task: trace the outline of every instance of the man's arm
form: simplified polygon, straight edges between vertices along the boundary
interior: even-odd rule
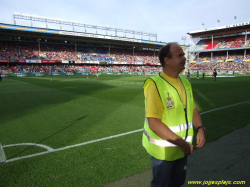
[[[197,143],[196,147],[199,148],[203,147],[206,141],[205,134],[205,130],[202,128],[201,127],[198,131],[197,136],[197,140],[196,144]],[[202,122],[200,114],[197,108],[194,109],[193,118],[193,124],[196,130],[199,126],[202,126]]]
[[[186,155],[188,155],[192,154],[193,150],[193,145],[187,142],[179,136],[172,132],[166,125],[162,123],[160,119],[156,118],[148,118],[149,124],[149,128],[153,131],[160,137],[165,140],[176,145],[180,146]]]

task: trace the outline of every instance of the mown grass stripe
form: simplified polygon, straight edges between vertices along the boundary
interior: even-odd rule
[[[142,131],[144,129],[139,129],[137,130],[131,131],[124,133],[119,134],[111,136],[98,139],[85,142],[78,144],[73,145],[60,148],[56,149],[51,148],[47,151],[38,153],[25,156],[20,157],[7,160],[1,162],[11,162],[27,158],[38,156],[50,153],[64,150],[81,146],[85,145],[102,141],[119,137],[131,134]],[[240,103],[235,103],[237,104],[230,105],[223,107],[218,108],[204,112],[201,113],[201,115],[211,112],[227,108],[238,105],[250,102],[250,99],[249,101],[245,101]],[[10,147],[7,145],[3,147]],[[38,144],[33,144],[36,145]],[[18,145],[17,143],[16,145]]]

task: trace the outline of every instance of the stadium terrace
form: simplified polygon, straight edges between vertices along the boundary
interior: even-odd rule
[[[143,72],[149,73],[162,71],[160,65],[158,58],[158,52],[161,46],[165,45],[167,42],[154,41],[125,36],[111,35],[73,31],[23,26],[0,23],[0,58],[1,72],[3,77],[14,76],[21,73],[21,76],[29,76],[28,72],[32,72],[38,71],[40,76],[48,75],[52,71],[55,75],[59,75],[58,72],[67,73],[71,75],[75,73],[85,74],[88,69],[100,70],[109,69],[108,73],[111,73],[110,69],[118,73],[124,68],[131,75],[135,70],[143,75]],[[220,74],[230,74],[234,73],[243,74],[250,74],[250,39],[249,34],[250,22],[243,23],[203,30],[188,32],[192,39],[190,45],[182,45],[184,51],[187,55],[186,67],[184,73],[189,69],[194,73],[205,70],[208,75],[216,68]],[[134,31],[133,32],[139,34],[153,34]],[[96,68],[88,68],[92,66]]]

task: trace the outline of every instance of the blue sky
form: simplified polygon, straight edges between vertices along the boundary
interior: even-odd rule
[[[230,25],[234,23],[242,23],[250,21],[250,0],[170,0],[83,0],[4,0],[0,0],[0,10],[1,14],[0,19],[0,23],[4,23],[13,24],[12,14],[15,13],[26,14],[78,22],[120,28],[153,33],[157,33],[157,40],[164,42],[178,42],[181,44],[185,43],[182,39],[183,36],[187,36],[186,44],[189,43],[189,35],[185,34],[190,31],[201,30],[201,24],[204,23],[203,29],[208,28],[212,28],[218,26],[223,26]],[[30,26],[30,22],[25,20],[17,19],[16,21],[17,25],[25,25]],[[46,27],[45,23],[33,22],[33,26],[42,27]],[[49,28],[60,29],[59,25],[48,24]],[[72,27],[62,26],[62,29],[67,30],[72,30]],[[82,30],[75,28],[76,32]],[[148,37],[144,36],[143,39],[149,39]],[[237,19],[233,18],[237,15]],[[217,20],[221,20],[218,24]]]

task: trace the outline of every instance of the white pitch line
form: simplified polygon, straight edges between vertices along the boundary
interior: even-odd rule
[[[2,144],[0,142],[0,163],[5,161],[6,159],[6,158],[3,148]]]
[[[11,162],[27,158],[33,157],[50,153],[59,151],[68,149],[85,145],[93,143],[102,141],[119,137],[124,136],[130,134],[131,134],[142,131],[144,129],[140,129],[132,131],[131,131],[124,133],[107,137],[102,138],[86,142],[81,143],[56,149],[54,149],[44,145],[40,146],[44,148],[46,147],[49,148],[48,151],[38,153],[30,155],[19,157],[3,161],[6,162],[4,163]],[[250,100],[248,101],[247,101],[231,105],[230,105],[223,107],[218,108],[204,112],[201,113],[201,115],[204,114],[218,110],[231,107],[234,106],[250,102]],[[3,147],[5,147],[14,146],[15,144],[11,145],[7,145]],[[40,144],[31,144],[34,145],[42,145]],[[16,145],[18,145],[17,143]]]
[[[248,101],[247,101],[235,104],[223,107],[222,107],[215,109],[204,112],[200,113],[203,114],[208,113],[214,111],[222,109],[227,108],[238,105],[245,103],[246,103],[250,102],[250,100]]]
[[[93,143],[106,140],[114,138],[123,136],[137,132],[141,131],[144,129],[140,129],[136,130],[120,134],[107,137],[99,139],[94,140],[73,145],[64,147],[62,148],[54,149],[47,151],[34,154],[20,157],[15,158],[4,161],[5,162],[11,162],[16,161],[18,160],[32,157],[46,154],[59,151],[72,148]],[[8,144],[7,146],[3,146],[5,147],[9,147]],[[37,145],[36,143],[35,145]],[[40,143],[39,145],[41,145]]]
[[[54,151],[54,149],[48,146],[42,144],[30,143],[20,143],[18,144],[12,144],[3,146],[3,147],[7,147],[20,146],[27,145],[32,146],[36,146],[46,149],[51,152],[52,151]]]
[[[120,134],[107,137],[94,140],[86,142],[85,142],[78,144],[73,145],[64,147],[62,148],[55,149],[55,151],[59,151],[71,148],[80,146],[89,144],[97,142],[106,140],[119,137],[124,136],[130,134],[132,134],[136,132],[142,131],[144,129],[140,129],[136,130]]]

